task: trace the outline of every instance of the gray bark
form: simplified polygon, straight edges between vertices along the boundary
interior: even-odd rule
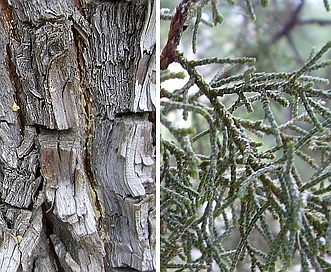
[[[0,0],[0,215],[0,271],[113,271],[122,268],[150,271],[155,270],[155,133],[153,124],[155,108],[155,0],[120,1],[64,0],[60,1],[42,0],[31,1],[17,0]]]

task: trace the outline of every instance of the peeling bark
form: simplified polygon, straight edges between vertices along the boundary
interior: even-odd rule
[[[152,120],[155,109],[155,0],[127,1],[100,1],[78,0],[48,1],[0,0],[0,165],[0,271],[46,271],[81,271],[112,271],[123,268],[145,271],[155,271],[155,143]]]

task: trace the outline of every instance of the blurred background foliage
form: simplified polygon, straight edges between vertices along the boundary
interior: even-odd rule
[[[191,2],[189,18],[178,49],[183,55],[165,71],[161,71],[161,124],[161,156],[161,265],[163,270],[192,271],[330,271],[331,222],[330,147],[331,139],[330,126],[331,118],[330,67],[331,15],[328,11],[328,1],[269,0],[267,7],[263,7],[267,1],[200,0]],[[166,44],[170,20],[180,0],[161,0],[161,42],[161,46]],[[223,19],[222,23],[214,23],[215,7]],[[201,12],[201,23],[196,23],[197,10]],[[206,60],[203,65],[198,65],[191,60]]]
[[[199,35],[197,41],[199,45],[196,54],[192,54],[191,46],[192,32],[194,24],[194,18],[188,23],[189,27],[184,33],[179,50],[186,53],[192,58],[219,57],[237,57],[252,56],[257,58],[256,68],[258,72],[292,71],[302,65],[315,47],[320,47],[330,39],[331,16],[326,10],[323,4],[323,0],[270,0],[268,7],[262,7],[259,1],[252,1],[256,17],[255,21],[252,20],[247,9],[246,1],[237,1],[236,6],[228,3],[232,1],[217,1],[217,7],[219,12],[223,18],[223,23],[219,26],[215,27],[211,27],[206,24],[201,24],[199,28]],[[161,8],[165,14],[172,14],[176,6],[181,1],[175,0],[161,0]],[[165,44],[169,27],[169,21],[161,20],[161,46]],[[203,10],[202,18],[212,24],[210,5]]]

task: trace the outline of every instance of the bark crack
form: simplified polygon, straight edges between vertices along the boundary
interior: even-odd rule
[[[1,15],[0,20],[2,23],[8,35],[9,36],[13,38],[17,41],[19,40],[19,37],[17,29],[17,23],[15,18],[13,14],[12,8],[9,4],[7,0],[0,0]]]
[[[102,206],[100,201],[100,197],[98,193],[97,186],[92,168],[91,155],[91,150],[92,140],[94,136],[94,118],[92,101],[92,97],[90,92],[88,88],[84,83],[86,80],[86,68],[85,61],[83,55],[84,52],[88,43],[87,36],[85,36],[89,34],[82,30],[82,27],[78,24],[74,22],[72,29],[74,41],[74,45],[76,56],[77,68],[80,81],[80,85],[81,95],[80,102],[83,114],[85,119],[84,122],[85,136],[84,153],[84,167],[90,187],[92,191],[92,197],[94,201],[94,206],[96,215],[98,219],[98,230],[101,231],[102,229],[101,225],[102,217]]]
[[[47,212],[48,214],[48,211],[45,203],[43,203],[42,206],[42,216],[43,226],[45,229],[45,233],[46,237],[49,242],[49,246],[50,254],[55,263],[58,272],[63,272],[65,271],[61,265],[59,257],[56,253],[54,245],[51,241],[50,236],[53,234],[55,234],[52,222],[51,221],[48,217]]]
[[[19,77],[16,72],[16,68],[14,63],[12,59],[12,55],[9,44],[7,44],[6,49],[6,64],[10,79],[14,83],[15,91],[15,102],[18,106],[18,110],[16,111],[18,115],[19,125],[21,129],[22,133],[24,131],[25,123],[24,104],[20,96],[22,89],[21,83]]]
[[[74,0],[74,4],[82,15],[85,17],[85,15],[84,8],[83,8],[81,3],[80,0]]]

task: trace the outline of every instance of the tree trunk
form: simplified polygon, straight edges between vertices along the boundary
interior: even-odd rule
[[[26,1],[22,0],[0,0],[0,194],[1,198],[0,227],[0,271],[114,271],[118,268],[128,268],[143,271],[155,270],[155,133],[154,127],[155,95],[155,0],[119,1],[66,0],[57,1],[45,0]]]

